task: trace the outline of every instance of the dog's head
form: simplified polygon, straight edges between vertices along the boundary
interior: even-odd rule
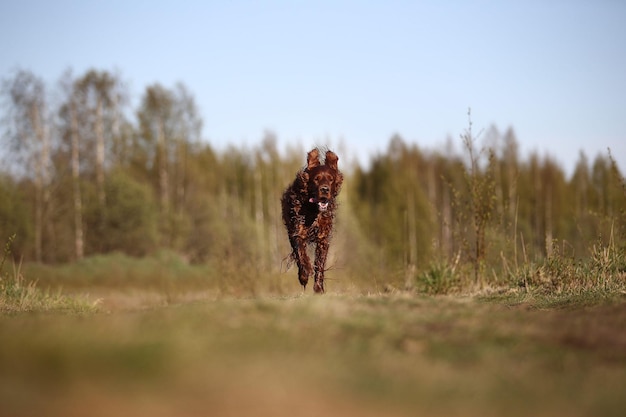
[[[304,171],[306,175],[305,183],[309,202],[317,205],[319,211],[325,211],[329,209],[329,204],[339,193],[343,180],[343,176],[338,169],[338,157],[333,151],[326,151],[324,164],[320,163],[318,149],[313,149],[307,155],[307,166]]]

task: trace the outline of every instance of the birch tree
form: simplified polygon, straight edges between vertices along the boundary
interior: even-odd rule
[[[152,172],[155,180],[161,216],[162,233],[167,246],[176,245],[184,227],[184,209],[187,181],[187,158],[190,145],[199,141],[202,124],[193,97],[181,83],[172,90],[157,84],[146,87],[138,112],[140,141],[146,157],[147,169]]]
[[[36,261],[41,262],[43,258],[43,249],[45,218],[45,210],[50,197],[51,161],[50,118],[48,112],[45,84],[43,80],[29,71],[19,70],[11,79],[3,81],[3,93],[8,99],[8,110],[7,137],[19,162],[23,162],[22,169],[19,174],[31,178],[34,184],[34,234],[35,240],[34,249]]]
[[[83,143],[95,152],[93,156],[98,203],[103,206],[106,198],[104,185],[107,160],[107,154],[114,145],[115,141],[120,134],[121,116],[120,109],[126,101],[123,84],[119,76],[105,71],[90,70],[75,82],[74,100],[76,100],[77,120],[83,131]]]
[[[74,259],[79,260],[84,257],[83,203],[82,198],[80,171],[80,163],[81,133],[79,127],[79,101],[71,72],[67,71],[62,78],[60,83],[62,91],[65,97],[59,111],[60,121],[59,130],[62,140],[69,143],[70,152],[69,156],[70,162],[72,181],[72,197],[74,236]]]

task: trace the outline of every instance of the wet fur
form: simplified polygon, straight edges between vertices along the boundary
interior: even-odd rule
[[[285,191],[281,199],[283,221],[286,227],[290,244],[292,248],[291,257],[298,267],[298,278],[301,285],[306,288],[310,275],[314,276],[314,292],[319,293],[325,292],[324,281],[325,264],[327,258],[337,204],[336,199],[342,186],[343,176],[338,168],[338,158],[334,152],[326,150],[324,164],[319,161],[320,152],[317,148],[307,153],[307,165],[297,173],[294,181]],[[313,266],[307,252],[307,247],[310,243],[315,245],[315,258]]]

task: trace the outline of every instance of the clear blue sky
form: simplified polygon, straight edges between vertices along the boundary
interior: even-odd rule
[[[181,80],[194,95],[204,120],[203,136],[219,149],[227,144],[255,146],[268,128],[278,134],[281,145],[300,141],[306,146],[343,141],[351,157],[367,163],[370,154],[384,151],[393,132],[426,149],[441,148],[448,136],[458,141],[467,123],[467,107],[471,107],[476,131],[494,124],[502,131],[512,125],[520,143],[523,158],[532,150],[551,155],[570,173],[582,149],[591,160],[609,146],[623,173],[626,169],[626,0],[432,1],[136,1],[0,0],[0,78],[7,78],[16,67],[31,70],[53,85],[68,67],[78,75],[91,68],[119,71],[130,84],[135,106],[146,86],[157,81],[169,88]]]

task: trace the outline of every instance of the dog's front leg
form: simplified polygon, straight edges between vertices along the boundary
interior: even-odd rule
[[[299,224],[297,227],[296,234],[290,237],[290,241],[292,248],[292,252],[298,267],[298,278],[301,285],[305,288],[308,282],[309,277],[312,273],[311,262],[306,249],[307,247],[306,230],[303,224]]]
[[[322,239],[317,242],[315,253],[315,267],[314,265],[315,274],[314,291],[317,293],[325,293],[324,282],[324,277],[325,265],[328,252],[329,248],[329,244],[327,239]]]

